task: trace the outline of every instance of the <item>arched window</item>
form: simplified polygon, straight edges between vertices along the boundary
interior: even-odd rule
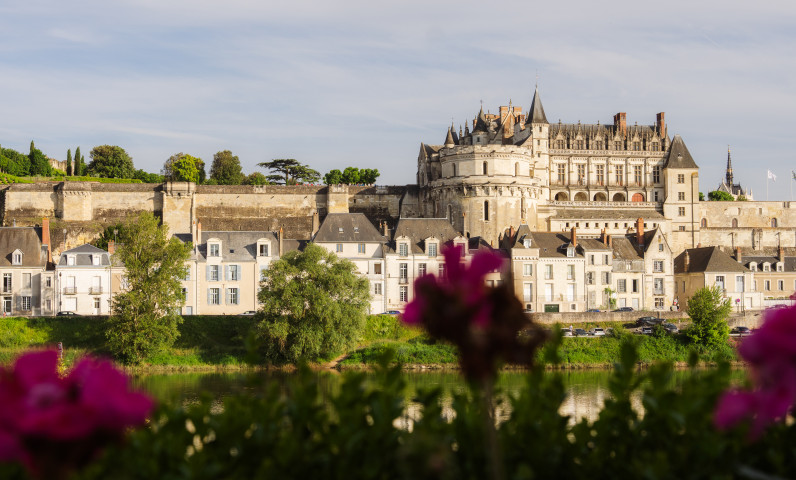
[[[484,221],[489,221],[489,201],[484,201]]]
[[[777,218],[772,218],[771,221],[771,226],[772,228],[776,228],[778,227],[778,223]]]
[[[620,193],[615,193],[612,200],[615,202],[623,202],[625,201],[625,197],[624,194]]]
[[[603,193],[596,193],[594,196],[594,201],[606,201],[606,195]]]
[[[487,162],[483,162],[483,175],[487,175],[488,173],[488,166]]]
[[[706,218],[703,218],[701,221],[701,228],[706,228],[708,227],[708,223]]]
[[[556,194],[554,198],[557,201],[567,201],[568,199],[568,195],[564,192],[560,192]]]
[[[582,192],[577,192],[574,198],[575,201],[588,201],[588,198],[586,193]]]
[[[738,222],[736,218],[733,218],[731,223],[731,227],[733,228],[737,228],[738,226]]]

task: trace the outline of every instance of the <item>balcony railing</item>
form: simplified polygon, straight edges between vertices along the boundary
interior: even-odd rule
[[[100,286],[93,286],[89,288],[89,294],[94,295],[99,295],[103,293],[103,288]]]
[[[63,294],[70,295],[74,295],[78,292],[77,291],[76,287],[63,287]]]

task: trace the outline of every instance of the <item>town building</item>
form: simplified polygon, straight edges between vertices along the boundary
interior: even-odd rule
[[[52,263],[51,252],[49,244],[49,223],[46,217],[41,227],[0,227],[0,277],[2,277],[2,289],[0,293],[2,302],[2,312],[4,316],[9,315],[52,315],[56,306],[55,301],[54,265]]]
[[[687,249],[674,259],[675,285],[675,293],[676,297],[683,308],[687,308],[687,300],[702,288],[718,286],[725,298],[729,299],[733,306],[742,309],[760,309],[763,305],[763,297],[761,292],[757,291],[754,286],[755,274],[718,247],[712,246]]]
[[[763,297],[763,306],[769,306],[779,304],[791,304],[790,298],[796,291],[796,247],[772,247],[756,249],[736,247],[734,257],[736,261],[754,273],[753,290],[760,292]]]
[[[113,276],[122,275],[123,266],[114,264],[108,251],[101,249],[89,244],[85,244],[62,252],[55,268],[55,277],[58,296],[57,301],[58,311],[72,312],[78,315],[107,315],[111,313],[112,297],[115,292],[111,289]]]

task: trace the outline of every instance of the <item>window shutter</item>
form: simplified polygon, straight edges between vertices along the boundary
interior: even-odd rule
[[[211,289],[208,288],[207,291],[207,305],[211,305]]]
[[[224,300],[224,304],[229,304],[230,302],[230,290],[231,289],[227,288]]]
[[[225,274],[224,278],[228,281],[231,279],[230,273],[231,265],[225,265],[224,268]]]

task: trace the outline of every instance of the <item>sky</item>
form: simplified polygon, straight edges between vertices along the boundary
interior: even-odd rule
[[[121,0],[30,0],[0,4],[0,146],[27,152],[31,139],[48,156],[62,160],[79,145],[85,157],[94,145],[121,145],[133,158],[136,168],[158,173],[169,156],[182,151],[204,159],[209,168],[214,152],[227,149],[239,156],[245,173],[263,170],[256,165],[277,158],[294,158],[321,172],[353,166],[380,170],[379,185],[414,184],[420,143],[441,144],[452,120],[457,127],[473,119],[482,104],[493,112],[510,101],[528,110],[536,82],[549,122],[611,123],[615,112],[627,112],[627,123],[654,124],[656,112],[665,111],[669,135],[681,134],[700,169],[700,191],[714,190],[723,178],[730,146],[736,180],[752,190],[755,200],[766,200],[767,169],[778,178],[767,183],[769,200],[790,200],[796,160],[793,138],[796,130],[796,1],[545,2],[527,1],[488,2],[411,0],[396,2],[360,1]]]

